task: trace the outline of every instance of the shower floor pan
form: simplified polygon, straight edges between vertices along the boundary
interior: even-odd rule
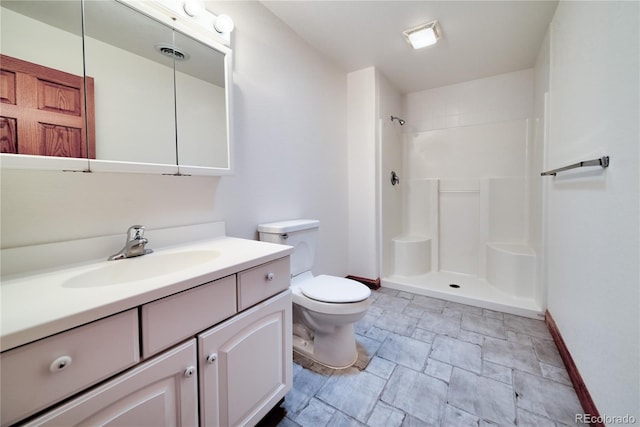
[[[521,316],[538,319],[544,319],[544,310],[539,303],[532,299],[512,296],[496,288],[485,280],[474,276],[447,272],[433,272],[421,275],[409,276],[392,275],[381,279],[381,286],[389,288],[474,306]]]

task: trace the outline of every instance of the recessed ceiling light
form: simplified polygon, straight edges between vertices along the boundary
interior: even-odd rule
[[[441,30],[438,21],[437,20],[403,31],[403,34],[408,43],[415,49],[423,48],[424,47],[435,44],[441,36]]]

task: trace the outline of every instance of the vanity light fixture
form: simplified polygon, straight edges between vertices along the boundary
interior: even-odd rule
[[[234,28],[234,23],[232,19],[228,15],[222,14],[218,15],[214,22],[214,27],[217,32],[223,34],[228,34],[232,32]]]
[[[414,50],[435,44],[441,36],[441,29],[437,20],[435,20],[428,23],[423,24],[413,28],[403,31],[403,35],[409,44]]]
[[[201,0],[186,0],[183,5],[183,9],[185,13],[191,17],[196,17],[202,14],[206,10]]]

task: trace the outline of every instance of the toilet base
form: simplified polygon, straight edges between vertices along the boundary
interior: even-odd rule
[[[318,360],[314,357],[313,350],[313,343],[296,336],[293,336],[293,350],[294,352],[311,360],[314,362],[331,369],[345,369],[351,367],[358,360],[358,355],[356,351],[356,353],[354,358],[351,362],[344,366],[333,366]]]
[[[358,357],[353,326],[350,324],[339,328],[340,330],[329,335],[315,333],[313,339],[307,339],[295,334],[293,336],[293,351],[312,360],[317,363],[332,369],[345,369],[351,366],[357,361]]]

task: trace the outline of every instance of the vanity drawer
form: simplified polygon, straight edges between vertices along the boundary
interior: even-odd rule
[[[67,331],[0,354],[1,386],[2,426],[15,422],[83,389],[131,366],[139,361],[139,341],[137,308]]]
[[[290,284],[290,257],[285,257],[242,272],[238,274],[238,310],[241,311],[278,293],[288,288]]]
[[[143,305],[141,317],[142,327],[142,355],[146,358],[187,338],[217,323],[230,317],[236,313],[236,276],[232,275],[188,290],[153,302]]]

